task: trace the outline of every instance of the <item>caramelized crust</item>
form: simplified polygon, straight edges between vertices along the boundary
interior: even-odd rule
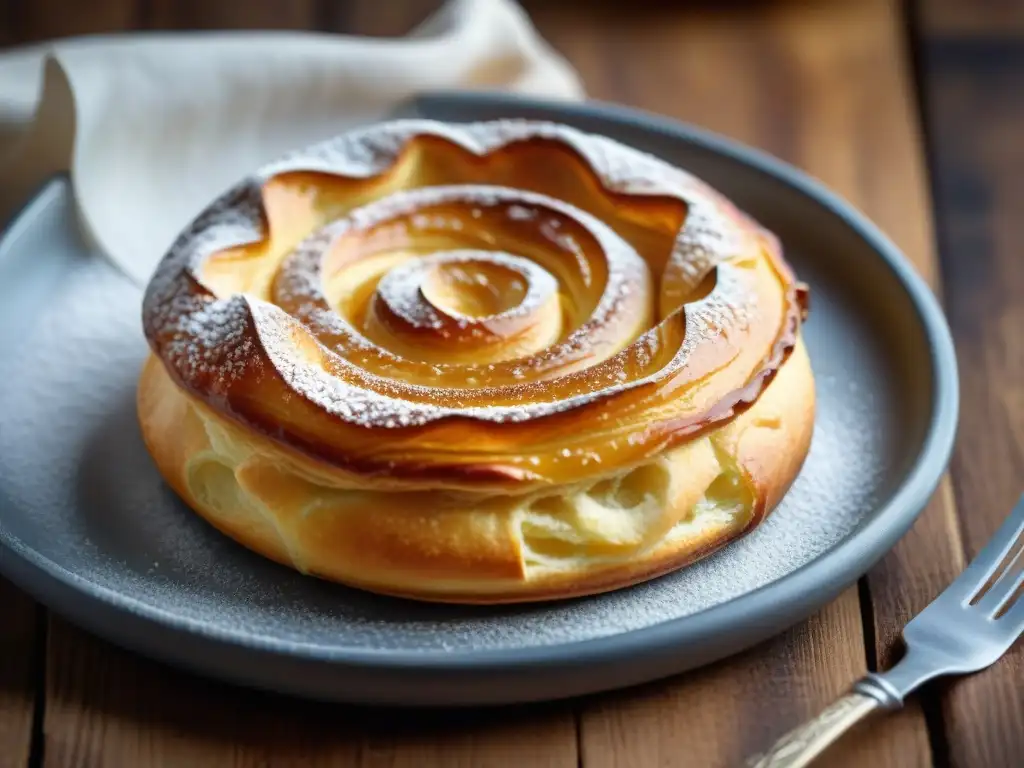
[[[676,167],[601,137],[547,124],[506,122],[458,126],[403,120],[345,136],[269,166],[219,199],[176,241],[148,287],[142,317],[152,352],[139,385],[139,415],[146,441],[164,477],[190,505],[224,532],[256,551],[301,571],[381,592],[435,600],[499,602],[584,594],[634,583],[689,563],[754,527],[779,500],[807,455],[813,417],[813,376],[798,332],[807,307],[777,241],[713,190]]]
[[[335,470],[228,420],[176,386],[156,357],[148,359],[139,386],[138,409],[146,443],[164,477],[181,498],[223,533],[264,556],[308,574],[391,595],[446,602],[489,603],[528,601],[586,595],[630,585],[675,570],[708,554],[753,529],[785,493],[801,466],[812,436],[814,390],[809,361],[801,342],[756,404],[719,430],[670,450],[653,461],[597,483],[584,482],[523,495],[459,493],[439,489],[398,491],[364,477]]]

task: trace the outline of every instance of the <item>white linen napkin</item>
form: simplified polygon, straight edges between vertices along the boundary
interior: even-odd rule
[[[142,286],[174,237],[211,199],[258,166],[286,152],[379,118],[404,99],[428,90],[497,89],[566,99],[581,99],[583,92],[574,70],[537,34],[524,11],[511,0],[452,0],[405,38],[389,39],[288,32],[153,34],[77,38],[0,54],[0,216],[5,220],[49,175],[69,170],[84,234],[132,280]]]

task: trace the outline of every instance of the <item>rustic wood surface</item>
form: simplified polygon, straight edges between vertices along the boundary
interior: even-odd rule
[[[747,653],[692,674],[626,691],[548,705],[465,713],[389,711],[320,705],[256,693],[201,679],[126,653],[53,617],[39,622],[40,609],[6,583],[0,586],[0,768],[12,766],[588,766],[732,766],[822,707],[867,668],[885,668],[899,657],[899,629],[949,582],[992,532],[1024,482],[1024,144],[1024,4],[1010,0],[923,0],[906,6],[896,0],[793,0],[732,2],[602,2],[527,0],[524,4],[543,35],[578,67],[590,95],[678,117],[764,148],[818,176],[868,214],[900,245],[945,301],[960,356],[963,397],[960,437],[951,472],[914,528],[862,582],[807,621]],[[89,3],[1,0],[0,43],[10,45],[69,35],[135,29],[306,28],[375,35],[402,35],[440,4],[435,0],[99,0]],[[1020,766],[1024,752],[1024,648],[1019,647],[991,671],[931,689],[901,712],[858,730],[826,755],[828,766]]]
[[[963,546],[969,559],[984,545],[1024,486],[1024,218],[1024,7],[1023,3],[985,1],[973,15],[949,0],[940,0],[924,7],[919,22],[922,67],[925,72],[924,102],[930,141],[942,269],[947,285],[947,312],[957,348],[961,372],[962,395],[959,437],[951,468]],[[1024,643],[1020,643],[986,673],[954,682],[941,698],[942,730],[951,766],[1024,765]]]
[[[0,578],[0,691],[0,768],[23,768],[30,755],[36,683],[36,667],[42,660],[43,649],[36,643],[36,609],[31,600]]]

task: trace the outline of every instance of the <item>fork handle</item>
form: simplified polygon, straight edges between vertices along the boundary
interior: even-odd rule
[[[801,768],[807,765],[851,727],[871,713],[882,706],[876,698],[857,692],[850,692],[835,701],[814,718],[795,728],[783,736],[765,753],[751,758],[747,764],[748,768]]]

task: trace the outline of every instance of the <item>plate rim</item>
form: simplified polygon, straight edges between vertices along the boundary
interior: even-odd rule
[[[859,210],[810,175],[767,153],[699,127],[641,110],[600,101],[568,102],[498,93],[440,92],[408,100],[403,107],[429,110],[431,105],[543,110],[605,121],[664,136],[726,157],[768,175],[801,194],[810,203],[824,207],[870,246],[898,282],[918,317],[929,344],[930,377],[934,393],[927,429],[918,454],[889,501],[832,548],[783,577],[700,612],[649,626],[602,637],[526,647],[450,652],[442,650],[407,651],[346,648],[221,628],[170,612],[80,577],[37,552],[0,539],[0,572],[41,601],[84,619],[78,623],[104,637],[103,621],[82,617],[86,610],[66,610],[71,597],[83,594],[102,604],[110,618],[120,614],[156,629],[243,652],[354,667],[367,672],[392,673],[403,670],[440,673],[462,671],[502,674],[541,667],[588,667],[616,662],[640,653],[650,656],[679,655],[677,650],[719,637],[740,625],[777,624],[780,613],[798,620],[840,593],[894,546],[918,517],[944,475],[954,447],[959,411],[959,381],[954,342],[938,299],[907,258],[888,237]],[[6,252],[22,230],[64,190],[74,203],[67,173],[52,176],[6,224],[0,238],[0,255]],[[149,654],[168,659],[172,638],[161,652],[146,646]],[[176,658],[177,663],[195,668],[194,660]]]

